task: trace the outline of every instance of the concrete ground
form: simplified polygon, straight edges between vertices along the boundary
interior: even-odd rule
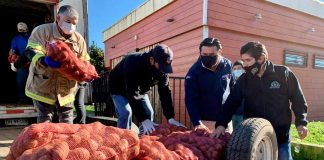
[[[21,132],[24,127],[22,126],[18,126],[20,127],[1,127],[0,130],[0,160],[6,159],[5,158],[9,152],[11,143],[12,143],[17,135]]]

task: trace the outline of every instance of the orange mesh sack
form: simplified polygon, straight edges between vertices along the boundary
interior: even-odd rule
[[[70,48],[67,44],[63,42],[58,40],[59,41],[54,41],[48,44],[46,48],[47,55],[51,57],[53,60],[61,62],[61,66],[58,70],[62,75],[71,80],[74,80],[79,82],[88,81],[95,79],[99,77],[94,66],[92,65],[87,61],[80,60],[77,56]]]
[[[132,131],[106,126],[98,122],[94,123],[81,125],[77,124],[53,123],[46,123],[34,124],[24,129],[17,137],[14,141],[10,149],[10,151],[6,159],[9,160],[37,160],[41,159],[48,160],[87,160],[91,159],[98,160],[114,159],[123,160],[131,159],[135,157],[139,154],[139,139],[136,133]]]
[[[166,148],[161,142],[157,141],[160,138],[156,136],[142,136],[140,139],[140,154],[134,159],[137,160],[177,160],[181,158],[174,152],[167,149]]]
[[[206,131],[202,130],[193,131],[185,129],[180,127],[176,127],[168,125],[160,125],[156,127],[156,131],[151,134],[156,136],[142,136],[140,139],[140,154],[135,158],[140,159],[154,159],[167,160],[171,159],[194,160],[209,160],[211,159],[216,160],[220,160],[224,158],[225,149],[230,137],[228,133],[220,139],[209,138],[210,133]],[[153,154],[158,152],[159,155]]]

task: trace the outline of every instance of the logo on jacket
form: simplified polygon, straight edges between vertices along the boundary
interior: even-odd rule
[[[270,89],[279,89],[280,87],[280,86],[279,82],[275,81],[273,81],[272,83],[271,81]]]

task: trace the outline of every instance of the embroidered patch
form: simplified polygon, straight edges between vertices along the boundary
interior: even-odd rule
[[[279,89],[280,87],[280,86],[279,82],[275,81],[273,81],[272,83],[271,81],[270,89]]]

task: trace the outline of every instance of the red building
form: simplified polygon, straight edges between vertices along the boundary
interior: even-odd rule
[[[269,53],[269,57],[272,62],[289,66],[298,77],[307,100],[309,107],[309,114],[308,116],[310,120],[324,120],[324,50],[324,4],[319,1],[309,0],[300,1],[291,3],[290,0],[178,0],[149,0],[115,24],[106,30],[103,34],[105,46],[105,63],[106,67],[111,68],[120,60],[120,57],[138,48],[145,50],[151,48],[154,44],[161,43],[169,45],[174,52],[174,59],[173,64],[174,72],[171,76],[184,77],[190,67],[197,59],[199,55],[198,47],[203,38],[208,37],[216,37],[221,41],[223,48],[223,55],[233,61],[239,59],[239,51],[241,46],[249,41],[259,41],[265,44]],[[184,110],[183,91],[180,96],[175,96],[179,102],[180,110]],[[180,115],[182,119],[184,115]]]

